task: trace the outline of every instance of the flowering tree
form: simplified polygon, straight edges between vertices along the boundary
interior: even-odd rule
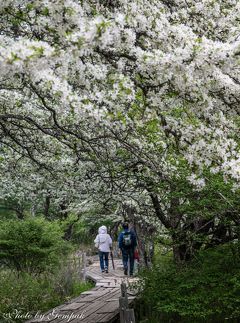
[[[239,2],[234,0],[217,1],[209,0],[199,2],[193,1],[88,1],[66,0],[19,1],[9,0],[1,4],[0,32],[0,96],[1,112],[0,116],[1,146],[4,151],[9,150],[14,160],[21,157],[24,165],[26,158],[32,162],[35,174],[40,168],[45,174],[57,171],[59,165],[67,165],[68,170],[62,178],[64,183],[71,173],[71,184],[81,180],[82,187],[95,183],[86,193],[96,196],[100,193],[117,201],[128,198],[135,200],[139,206],[140,214],[149,207],[150,219],[153,214],[171,233],[175,246],[175,259],[184,259],[191,253],[185,233],[191,231],[210,234],[221,220],[216,214],[206,217],[202,214],[189,213],[186,206],[192,201],[202,199],[201,192],[211,186],[211,180],[221,177],[230,185],[229,190],[239,191],[240,163],[238,132],[240,90],[239,69],[240,39],[239,32]],[[229,200],[219,191],[215,191],[220,200]],[[81,168],[81,178],[75,177]],[[232,221],[236,224],[238,220],[235,216]],[[183,187],[190,187],[186,193]]]

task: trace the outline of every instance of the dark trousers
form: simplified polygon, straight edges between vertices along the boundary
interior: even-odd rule
[[[128,271],[128,260],[130,264],[130,275],[133,274],[134,264],[134,250],[133,248],[125,249],[123,247],[122,252],[122,254],[124,270]]]
[[[108,262],[109,264],[108,258],[109,252],[105,252],[99,251],[100,266],[102,271],[105,269],[108,269]]]

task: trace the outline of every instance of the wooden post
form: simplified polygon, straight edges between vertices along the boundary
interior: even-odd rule
[[[126,283],[122,282],[124,283],[121,283],[121,296],[123,297],[127,296],[127,290]]]
[[[120,319],[120,323],[126,323],[125,317],[125,313],[127,309],[128,305],[128,303],[126,297],[120,297],[119,299]]]
[[[120,323],[135,323],[134,309],[129,309],[128,305],[127,288],[126,284],[123,282],[121,285],[121,296],[119,299],[120,320]]]
[[[125,322],[128,323],[133,323],[137,322],[135,320],[134,309],[126,309],[125,316]]]

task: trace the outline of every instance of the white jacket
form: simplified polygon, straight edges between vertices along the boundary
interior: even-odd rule
[[[107,230],[106,226],[101,226],[98,231],[99,233],[96,237],[94,241],[96,248],[97,246],[99,250],[103,252],[110,252],[110,248],[112,245],[112,240],[109,234],[107,234]]]

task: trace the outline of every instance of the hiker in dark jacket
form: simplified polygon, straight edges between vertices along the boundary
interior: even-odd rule
[[[129,273],[131,277],[133,275],[134,263],[134,252],[137,245],[136,237],[135,233],[131,230],[129,230],[129,226],[127,222],[126,221],[123,225],[123,232],[121,232],[118,238],[119,248],[121,249],[123,262],[124,270],[124,274],[127,275],[128,273],[128,260],[130,264],[130,269]]]

